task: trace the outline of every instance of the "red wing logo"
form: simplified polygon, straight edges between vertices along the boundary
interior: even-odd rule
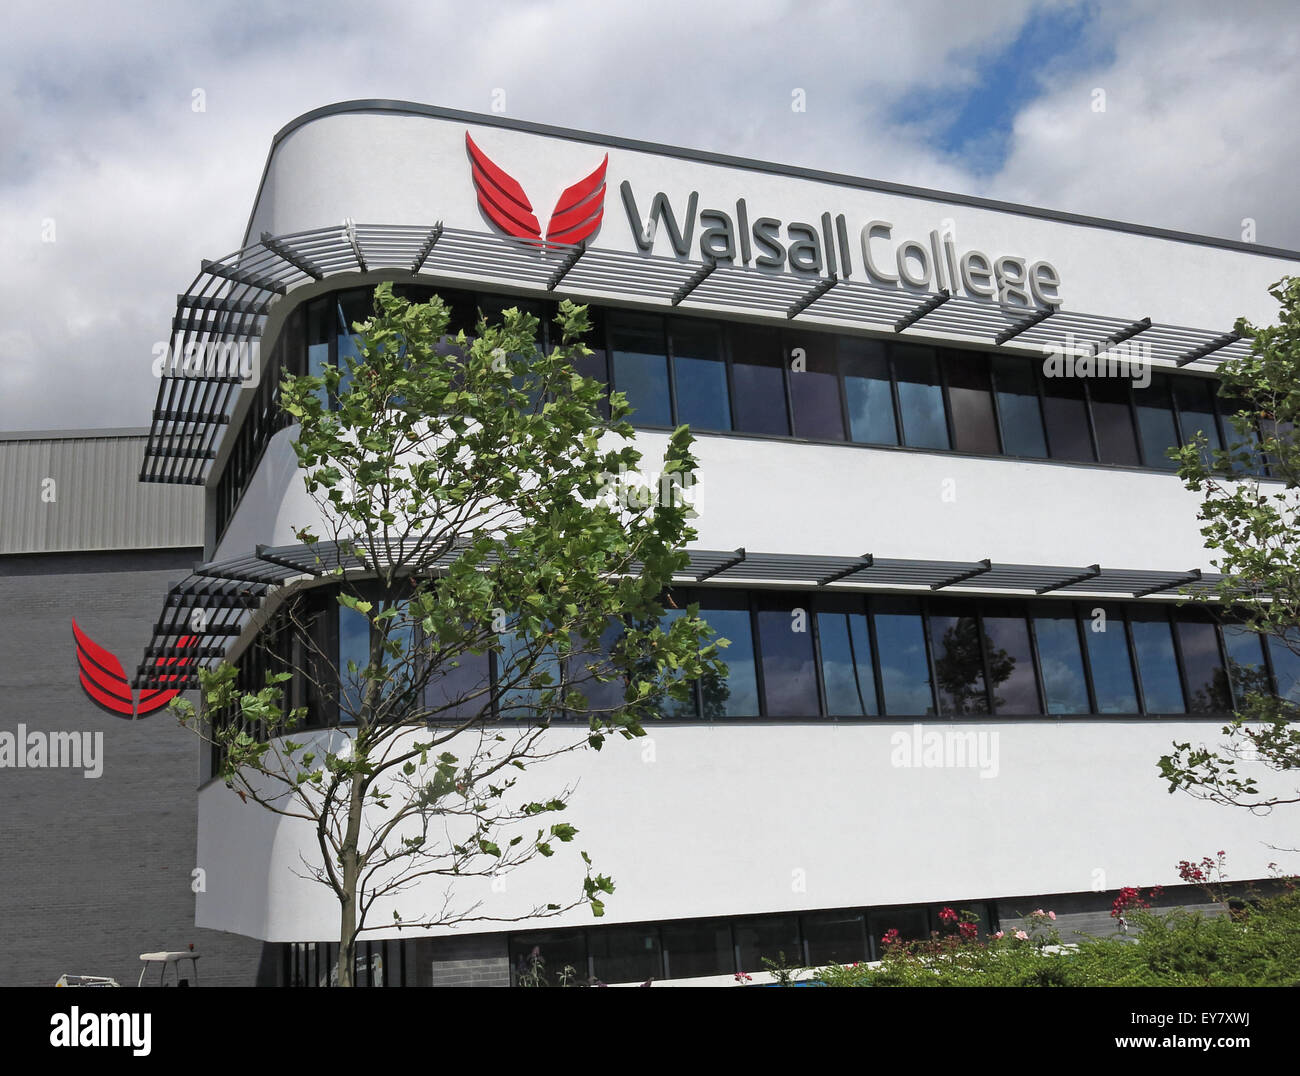
[[[74,618],[72,624],[82,687],[91,699],[114,714],[129,719],[145,716],[159,710],[180,693],[180,688],[144,689],[137,702],[120,662],[112,653],[96,643],[80,629]],[[184,667],[192,659],[185,657],[158,658],[157,665]],[[197,641],[197,637],[186,635],[179,640],[179,647],[189,647]],[[180,679],[164,675],[161,680]]]
[[[481,210],[496,226],[508,235],[541,245],[542,231],[532,206],[521,185],[483,153],[467,132],[466,142],[471,164],[472,176]],[[587,176],[563,190],[552,211],[546,231],[546,243],[576,245],[593,236],[602,222],[606,170],[608,159],[607,153],[599,166]]]

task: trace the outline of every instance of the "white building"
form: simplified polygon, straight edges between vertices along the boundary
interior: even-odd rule
[[[1296,659],[1178,603],[1181,587],[1205,586],[1213,567],[1198,532],[1196,496],[1184,490],[1163,450],[1201,429],[1218,442],[1231,432],[1214,390],[1216,365],[1248,347],[1231,332],[1238,315],[1266,324],[1276,311],[1266,287],[1300,268],[1298,253],[426,106],[366,100],[319,109],[276,135],[240,252],[205,265],[177,309],[178,347],[206,341],[227,357],[224,377],[167,365],[142,478],[207,487],[206,568],[175,588],[149,662],[179,644],[195,607],[219,612],[204,658],[250,652],[252,608],[295,580],[293,531],[313,517],[274,398],[279,372],[336,360],[380,279],[435,289],[467,310],[572,297],[598,311],[594,370],[630,397],[643,451],[653,460],[675,423],[692,425],[701,462],[693,572],[680,582],[732,644],[726,715],[662,720],[644,741],[568,756],[524,778],[542,791],[581,778],[571,811],[594,861],[618,884],[602,921],[584,910],[557,921],[373,940],[391,982],[501,982],[532,947],[608,982],[733,975],[780,951],[811,963],[872,957],[885,928],[925,934],[942,904],[976,910],[986,926],[1045,904],[1068,924],[1103,925],[1120,886],[1178,885],[1175,862],[1227,849],[1234,878],[1262,878],[1284,835],[1278,822],[1168,794],[1155,765],[1173,741],[1214,741],[1245,669],[1255,666],[1300,700]],[[285,981],[319,980],[339,918],[331,893],[294,873],[312,835],[241,801],[218,780],[200,787],[198,861],[208,877],[196,922],[285,946]],[[572,881],[573,862],[558,856],[494,889],[477,879],[464,892],[503,916]],[[808,611],[810,631],[789,632],[792,610]],[[962,635],[981,655],[963,665]]]

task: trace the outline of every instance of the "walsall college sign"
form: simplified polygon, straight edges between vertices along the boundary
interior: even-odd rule
[[[638,201],[630,180],[623,180],[619,188],[633,239],[641,252],[650,255],[661,227],[676,255],[690,258],[696,248],[701,261],[850,278],[859,271],[875,285],[959,292],[1013,306],[1055,308],[1061,304],[1059,271],[1049,262],[1007,254],[995,256],[977,249],[959,250],[951,234],[935,228],[924,238],[894,236],[894,223],[878,218],[851,225],[844,213],[823,212],[816,223],[753,215],[745,196],[737,197],[733,211],[699,206],[699,191],[692,191],[675,206],[665,191],[656,192],[648,203]],[[603,220],[608,154],[590,173],[561,192],[544,232],[521,183],[486,155],[466,131],[466,147],[480,211],[503,233],[541,247],[546,243],[575,245],[592,240]]]
[[[933,229],[926,240],[893,237],[894,223],[880,219],[868,220],[858,230],[858,244],[851,244],[849,224],[844,214],[821,213],[819,225],[764,215],[752,218],[745,197],[737,198],[734,215],[717,208],[698,209],[699,193],[693,190],[676,212],[664,191],[656,193],[650,203],[648,217],[643,218],[630,181],[620,183],[620,193],[638,249],[650,253],[661,224],[678,256],[688,256],[697,236],[701,260],[810,272],[847,279],[855,272],[855,258],[860,258],[866,276],[875,284],[889,286],[906,285],[994,299],[1008,305],[1058,307],[1060,277],[1053,264],[1010,255],[995,257],[975,249],[959,252],[952,235]]]

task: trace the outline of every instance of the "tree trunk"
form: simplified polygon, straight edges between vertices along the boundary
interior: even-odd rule
[[[358,890],[360,867],[358,856],[358,842],[364,804],[364,787],[362,774],[354,774],[351,782],[347,828],[341,852],[342,892],[340,896],[341,913],[338,970],[338,986],[350,987],[355,985],[355,957],[358,926]]]

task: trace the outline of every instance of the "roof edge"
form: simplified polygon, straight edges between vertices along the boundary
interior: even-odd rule
[[[255,210],[262,194],[272,158],[281,142],[296,130],[319,119],[341,114],[371,112],[417,115],[507,129],[711,164],[728,166],[906,196],[942,200],[959,205],[1218,248],[1300,262],[1300,251],[1075,213],[808,168],[669,145],[486,114],[403,101],[379,99],[356,99],[325,105],[299,115],[281,127],[273,137],[240,247],[247,246]]]
[[[126,427],[128,428],[76,429],[56,429],[17,431],[0,431],[0,442],[47,440],[80,440],[110,438],[148,438],[150,431],[150,427]]]

